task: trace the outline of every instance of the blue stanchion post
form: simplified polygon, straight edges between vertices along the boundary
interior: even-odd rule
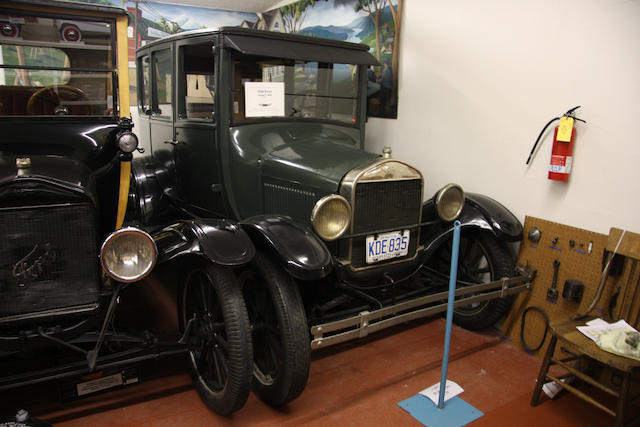
[[[459,248],[460,236],[460,221],[455,221],[454,224],[451,263],[448,296],[448,302],[446,318],[445,340],[443,354],[443,360],[439,395],[438,408],[443,409],[448,366],[453,313],[455,294],[455,287],[457,279],[457,272]]]

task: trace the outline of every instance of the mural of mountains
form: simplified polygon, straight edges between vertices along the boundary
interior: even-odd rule
[[[319,37],[359,43],[366,39],[370,34],[376,32],[372,21],[368,15],[366,15],[356,19],[346,26],[339,26],[331,25],[323,26],[319,25],[301,28],[300,34],[309,35]],[[380,20],[381,24],[388,22],[393,22],[392,14],[388,5],[383,11]]]

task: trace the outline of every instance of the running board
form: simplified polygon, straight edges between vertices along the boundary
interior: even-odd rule
[[[312,338],[311,349],[324,348],[336,344],[358,338],[362,338],[371,333],[409,321],[429,316],[446,311],[448,292],[444,291],[404,302],[373,311],[364,311],[355,316],[310,327]],[[455,300],[454,307],[462,306],[510,295],[531,289],[532,283],[536,273],[520,266],[516,268],[517,276],[472,286],[456,289],[455,294],[456,298],[461,297]]]

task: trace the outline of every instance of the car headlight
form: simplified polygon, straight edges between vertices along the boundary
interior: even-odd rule
[[[144,278],[153,268],[157,259],[157,249],[154,240],[145,232],[136,228],[128,227],[116,231],[110,234],[105,240],[102,246],[100,255],[101,263],[106,273],[112,278],[121,282],[133,282]]]
[[[129,153],[133,152],[138,146],[138,140],[137,136],[133,133],[129,131],[124,131],[119,134],[117,138],[118,147],[122,152]]]
[[[449,222],[455,220],[460,214],[464,206],[465,200],[465,195],[462,187],[457,184],[448,184],[439,190],[435,197],[435,205],[438,216],[443,220]]]
[[[329,241],[337,239],[345,233],[350,224],[351,210],[350,205],[344,197],[337,195],[328,195],[319,200],[314,207],[311,216],[311,222],[317,234],[323,239]]]

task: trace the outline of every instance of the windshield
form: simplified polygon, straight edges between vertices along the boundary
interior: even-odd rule
[[[250,56],[237,54],[233,62],[233,121],[237,122],[261,118],[283,117],[297,119],[316,119],[334,121],[355,125],[357,121],[358,109],[358,66],[353,64],[325,63],[320,62]]]
[[[0,14],[0,116],[89,115],[113,115],[115,70],[113,22],[104,22],[29,15],[19,16]]]

